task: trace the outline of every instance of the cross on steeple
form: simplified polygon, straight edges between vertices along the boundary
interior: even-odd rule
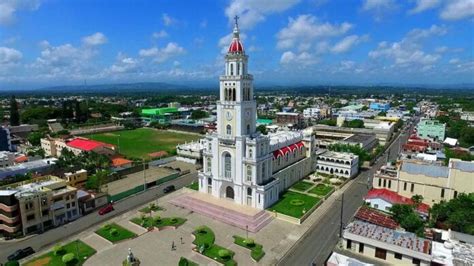
[[[236,15],[234,18],[235,22],[235,25],[238,26],[238,22],[239,16]]]

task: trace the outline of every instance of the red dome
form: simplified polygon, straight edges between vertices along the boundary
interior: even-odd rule
[[[242,44],[239,39],[235,38],[234,37],[229,47],[228,52],[231,53],[243,53],[244,51],[244,49]]]

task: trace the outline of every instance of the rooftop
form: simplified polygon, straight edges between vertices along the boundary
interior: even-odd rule
[[[319,155],[320,156],[332,158],[337,159],[341,159],[350,160],[356,158],[357,156],[351,153],[343,152],[341,152],[327,151]]]
[[[463,161],[457,160],[451,160],[451,168],[459,170],[466,172],[473,172],[474,174],[474,162]]]
[[[362,206],[357,212],[355,215],[355,218],[377,225],[392,229],[395,229],[399,227],[399,224],[388,215],[379,211],[366,207]]]
[[[356,220],[348,225],[344,231],[345,234],[348,233],[371,239],[377,241],[383,242],[390,245],[394,245],[414,251],[422,253],[429,254],[430,246],[430,241],[426,239],[418,237],[413,233],[409,232],[403,232],[380,226],[369,223],[362,221]]]
[[[414,203],[412,199],[402,196],[395,192],[387,189],[371,189],[365,197],[365,199],[370,199],[379,198],[393,204],[400,204],[413,205]],[[429,205],[422,203],[418,206],[417,210],[422,213],[427,214],[428,214],[429,209]]]
[[[415,163],[404,161],[402,164],[400,171],[403,172],[416,175],[422,175],[439,178],[447,178],[449,173],[449,171],[448,167],[426,164]]]
[[[81,138],[77,138],[67,143],[67,145],[73,148],[79,149],[85,151],[91,151],[99,147],[107,146],[108,147],[112,145],[105,143],[97,141],[86,139]]]

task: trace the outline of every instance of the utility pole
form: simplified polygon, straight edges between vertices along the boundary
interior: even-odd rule
[[[341,198],[341,202],[340,219],[340,230],[339,234],[342,239],[343,223],[343,216],[344,200],[344,194],[343,192]]]
[[[143,166],[143,171],[144,185],[144,189],[142,190],[146,191],[146,171],[145,164],[145,160],[146,159],[142,158]]]

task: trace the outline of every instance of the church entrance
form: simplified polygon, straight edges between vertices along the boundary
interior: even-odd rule
[[[234,191],[232,187],[230,186],[229,185],[226,189],[226,198],[234,199]]]

